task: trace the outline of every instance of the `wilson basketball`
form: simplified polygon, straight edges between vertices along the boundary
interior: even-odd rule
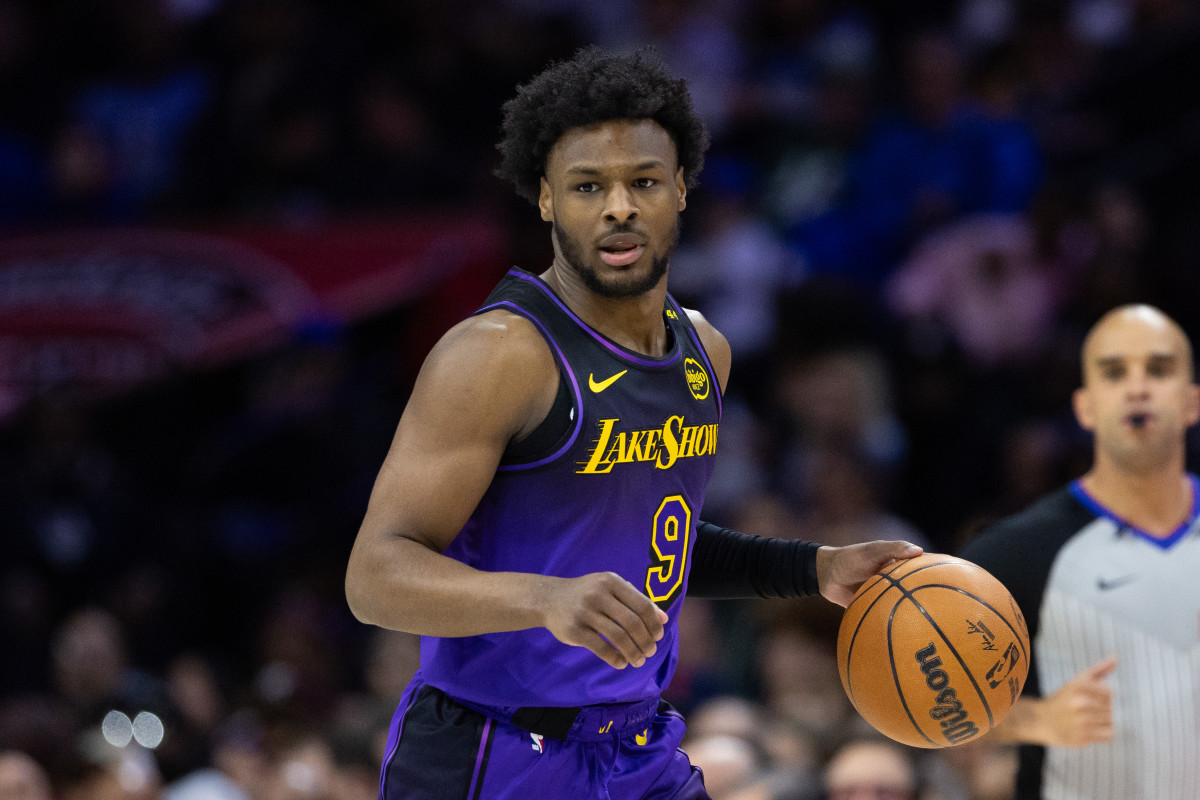
[[[955,746],[977,738],[990,730],[1006,716],[1022,690],[1028,671],[1030,645],[1025,620],[1009,591],[990,573],[969,561],[942,554],[928,553],[897,563],[864,583],[847,607],[839,629],[837,655],[840,676],[847,695],[860,715],[882,734],[907,745],[928,748]]]

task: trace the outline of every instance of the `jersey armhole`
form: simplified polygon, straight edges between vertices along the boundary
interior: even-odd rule
[[[552,456],[571,435],[575,413],[573,400],[560,366],[557,392],[551,408],[541,423],[526,437],[510,443],[502,455],[500,465],[510,467],[532,464]]]

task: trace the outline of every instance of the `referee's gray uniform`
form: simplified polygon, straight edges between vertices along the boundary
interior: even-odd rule
[[[1188,520],[1167,538],[1154,538],[1119,519],[1088,495],[1077,481],[982,532],[959,553],[993,573],[1015,595],[1030,628],[1032,664],[1024,692],[1034,697],[1050,694],[1081,671],[1111,654],[1117,657],[1117,668],[1107,679],[1113,690],[1114,737],[1112,743],[1073,748],[1021,746],[1016,798],[1026,800],[1200,800],[1200,521],[1195,499]],[[1200,484],[1192,474],[1193,498],[1200,497]]]

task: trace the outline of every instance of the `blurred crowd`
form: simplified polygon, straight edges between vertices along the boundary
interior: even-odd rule
[[[1155,302],[1197,337],[1200,109],[1184,76],[1200,74],[1200,12],[1187,0],[607,0],[360,0],[0,0],[0,235],[84,225],[168,225],[211,219],[301,225],[379,212],[485,210],[508,226],[510,262],[537,270],[549,262],[549,235],[535,213],[492,176],[502,101],[547,63],[591,42],[622,49],[651,44],[688,83],[714,137],[702,183],[691,193],[671,276],[673,292],[728,335],[736,356],[705,518],[752,533],[838,544],[899,537],[952,553],[981,526],[1082,472],[1091,448],[1069,414],[1081,334],[1104,310],[1130,300]],[[100,404],[82,402],[69,384],[44,392],[0,432],[0,800],[367,800],[374,797],[387,722],[418,657],[414,637],[365,628],[350,617],[341,592],[345,563],[369,490],[438,317],[419,298],[382,315],[299,331],[290,343],[256,358],[170,379]],[[689,750],[717,799],[998,800],[1009,792],[1013,754],[986,741],[937,752],[914,751],[871,736],[848,705],[833,663],[839,610],[824,601],[714,603],[692,599],[684,606],[680,666],[668,698],[690,716]]]

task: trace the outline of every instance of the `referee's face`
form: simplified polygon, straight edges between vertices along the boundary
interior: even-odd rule
[[[1154,308],[1133,305],[1108,314],[1093,329],[1085,343],[1083,361],[1084,381],[1074,398],[1075,413],[1082,427],[1094,433],[1098,454],[1127,470],[1140,472],[1182,462],[1184,432],[1200,418],[1200,393],[1193,381],[1190,347],[1184,334],[1174,322]]]

